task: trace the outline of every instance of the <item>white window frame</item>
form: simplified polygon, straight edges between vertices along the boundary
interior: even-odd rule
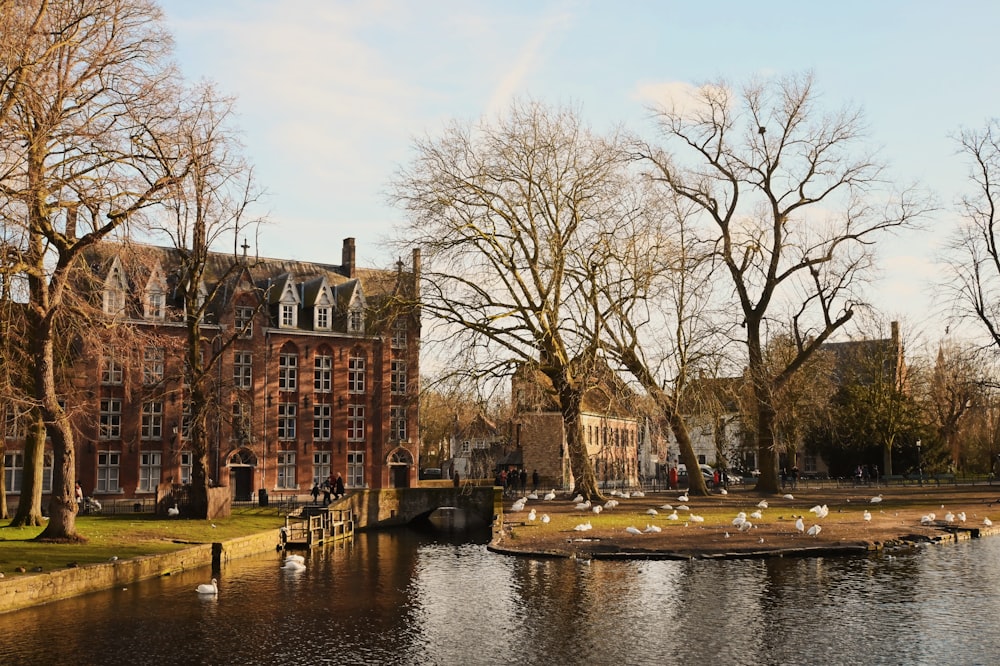
[[[297,363],[298,355],[291,353],[281,353],[279,356],[279,365],[278,388],[281,391],[297,391]]]
[[[163,428],[163,402],[159,401],[143,402],[142,408],[141,423],[141,439],[145,441],[162,440]]]
[[[191,482],[191,478],[193,466],[193,453],[189,451],[182,451],[180,454],[180,482],[183,484],[187,484]]]
[[[295,328],[297,324],[297,307],[295,303],[279,303],[279,328]]]
[[[293,441],[296,437],[297,409],[297,404],[293,402],[286,402],[277,404],[277,436],[279,441]]]
[[[165,319],[165,305],[166,301],[164,292],[158,289],[149,291],[147,295],[146,310],[145,314],[147,319],[157,320],[161,320]]]
[[[166,351],[164,347],[158,346],[148,346],[144,349],[143,364],[143,384],[147,386],[159,384],[164,379]]]
[[[328,451],[313,451],[313,480],[315,484],[321,484],[331,475],[331,453]]]
[[[253,320],[255,308],[248,306],[235,306],[234,326],[241,338],[251,338],[253,334]],[[246,327],[245,331],[242,329]]]
[[[124,314],[125,308],[125,290],[119,287],[110,287],[104,290],[103,304],[105,314],[112,316],[120,316]]]
[[[364,328],[363,309],[359,307],[352,307],[348,312],[348,332],[353,333],[364,333]]]
[[[162,453],[157,451],[142,451],[140,457],[139,481],[137,492],[155,492],[160,482],[162,471]]]
[[[233,370],[233,380],[235,389],[246,390],[252,389],[253,375],[252,371],[253,359],[252,353],[248,351],[234,351]]]
[[[121,453],[117,451],[109,451],[99,451],[97,455],[97,484],[93,493],[117,493],[122,491],[119,485]]]
[[[314,358],[314,393],[330,393],[332,390],[332,379],[333,357],[329,355],[323,355],[317,354]]]
[[[391,339],[391,347],[397,349],[405,349],[407,346],[408,323],[406,317],[398,317],[393,321]]]
[[[101,398],[100,403],[99,426],[99,438],[104,440],[121,439],[122,400],[119,398]]]
[[[276,489],[293,489],[297,488],[296,467],[296,452],[288,450],[280,450],[277,452],[276,465]]]
[[[314,326],[315,330],[327,331],[331,329],[332,313],[332,308],[328,305],[319,305],[315,307],[314,314]]]
[[[407,441],[407,410],[405,406],[394,405],[390,407],[390,440],[393,441],[403,442]]]
[[[364,462],[365,452],[360,450],[349,450],[347,453],[347,476],[345,480],[347,487],[356,488],[361,488],[365,486],[364,474],[365,464]]]
[[[365,394],[365,389],[366,359],[362,356],[350,356],[348,363],[348,394]]]
[[[123,383],[124,371],[124,367],[114,355],[113,350],[104,356],[102,361],[101,372],[101,385],[120,385]]]
[[[347,427],[347,441],[352,443],[365,441],[365,406],[358,404],[348,404]]]
[[[332,405],[327,403],[314,403],[313,408],[313,440],[326,442],[331,440],[332,436]]]
[[[407,386],[407,361],[399,359],[394,359],[390,361],[390,393],[394,395],[405,395]]]

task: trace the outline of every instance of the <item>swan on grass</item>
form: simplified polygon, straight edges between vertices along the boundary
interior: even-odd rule
[[[689,498],[687,494],[683,494],[678,497],[678,501],[683,503],[689,501]]]
[[[537,514],[536,515],[536,511],[533,507],[526,518],[530,521],[532,521],[536,520]]]
[[[641,530],[640,530],[634,526],[629,526],[624,529],[628,533],[633,535],[637,535],[642,534]]]
[[[757,507],[761,509],[765,509],[769,507],[767,500],[765,499],[766,500],[761,500],[757,505]]]
[[[218,590],[217,579],[213,578],[210,583],[206,584],[203,583],[198,585],[196,592],[201,595],[218,595]]]
[[[550,518],[547,514],[543,514],[541,517],[541,521],[543,524],[547,524],[550,522]]]
[[[543,500],[546,501],[551,501],[555,499],[556,498],[556,494],[553,489],[547,493],[543,496]]]
[[[748,516],[751,518],[758,520],[762,519],[762,511],[760,510],[755,510]]]
[[[655,516],[658,515],[658,511],[653,508],[649,508],[651,509],[647,509],[646,514],[651,516]]]
[[[579,524],[573,528],[576,531],[587,531],[592,529],[592,524],[588,521],[589,522]]]
[[[818,536],[822,529],[821,525],[815,524],[806,531],[809,536]]]
[[[805,530],[804,522],[802,518],[798,517],[795,522],[795,528],[799,533],[803,533]]]
[[[180,513],[179,509],[177,504],[175,503],[172,507],[168,508],[167,511],[168,516],[173,517],[178,517]]]

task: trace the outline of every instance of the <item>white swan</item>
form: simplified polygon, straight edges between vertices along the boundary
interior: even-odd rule
[[[702,516],[698,515],[691,514],[688,519],[693,522],[697,522],[699,523],[704,522],[704,518]]]
[[[956,516],[959,521],[960,522],[964,523],[966,520],[966,514],[964,511],[960,511]]]
[[[587,531],[593,528],[591,524],[588,520],[588,522],[579,524],[573,528],[576,531]]]
[[[988,517],[984,517],[983,524],[988,527],[992,526],[992,521]]]
[[[804,520],[800,517],[795,520],[795,528],[799,533],[803,533],[805,531]]]
[[[633,526],[629,526],[625,528],[626,532],[633,535],[637,535],[642,534],[641,530]]]
[[[955,515],[949,511],[944,516],[944,521],[950,524],[955,521]]]
[[[769,507],[767,500],[765,499],[766,500],[761,500],[757,505],[757,507],[761,509],[765,509]]]
[[[543,495],[543,500],[547,501],[551,501],[555,499],[556,497],[554,490],[553,490]]]
[[[173,506],[167,509],[167,514],[171,517],[175,517],[179,516],[180,512],[178,507],[176,503]]]
[[[575,510],[585,511],[591,508],[591,502],[588,500],[584,502],[580,502],[575,505]]]
[[[808,529],[807,534],[811,536],[817,536],[821,532],[822,528],[819,524],[815,524]]]
[[[197,593],[203,595],[218,595],[218,590],[217,579],[213,578],[209,584],[199,584],[196,590]]]
[[[512,504],[511,509],[512,512],[519,512],[524,510],[527,500],[526,498],[520,498]]]
[[[547,524],[550,522],[550,518],[547,514],[543,514],[541,517],[541,521],[543,524]]]
[[[574,503],[580,503],[584,501],[582,494],[578,494],[573,500]]]
[[[283,570],[291,572],[297,572],[305,570],[306,566],[304,563],[294,560],[290,560],[286,559],[284,563],[280,568]]]
[[[533,521],[536,520],[537,514],[536,516],[536,511],[533,507],[529,512],[528,517],[527,517],[529,521]]]
[[[749,517],[758,520],[762,519],[762,511],[758,510],[756,510],[750,514]]]
[[[675,509],[672,513],[667,516],[668,521],[669,520],[677,520],[680,518],[679,517],[676,510]]]
[[[660,509],[664,510],[669,511],[673,510],[673,506],[669,504],[664,504],[660,506]]]
[[[591,507],[591,509],[594,514],[598,514],[602,511],[603,507],[600,505],[595,505]]]
[[[883,499],[883,498],[882,494],[877,494],[879,495],[875,496],[870,499],[870,503],[881,503]]]
[[[793,500],[794,498],[794,497],[791,493],[783,495],[783,498],[789,500]]]
[[[747,520],[742,521],[737,527],[740,532],[748,531],[753,528],[753,523]]]
[[[651,508],[646,511],[646,515],[654,516],[658,515],[658,511],[655,508]]]
[[[863,519],[867,522],[871,523],[870,522],[872,519],[872,515],[869,510],[865,510],[863,513]]]
[[[824,504],[825,505],[817,505],[808,510],[814,513],[818,519],[824,518],[828,515],[829,511],[828,507]]]
[[[678,497],[678,501],[683,503],[689,501],[688,495],[687,494],[683,494]]]
[[[650,524],[647,525],[644,531],[646,533],[659,533],[663,530],[659,526]]]
[[[297,554],[287,554],[285,557],[285,561],[295,561],[304,564],[305,560],[304,556]]]
[[[644,498],[645,496],[644,492],[640,490],[636,490],[631,493],[631,497],[636,498]]]

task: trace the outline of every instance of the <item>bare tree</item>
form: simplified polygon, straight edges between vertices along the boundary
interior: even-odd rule
[[[693,405],[689,388],[692,372],[708,367],[726,342],[708,315],[711,266],[709,247],[703,246],[689,231],[690,204],[673,196],[644,190],[639,188],[635,207],[640,213],[620,226],[595,246],[595,252],[602,252],[600,259],[591,262],[597,269],[591,281],[595,288],[595,304],[589,309],[600,314],[597,321],[606,352],[652,397],[662,421],[674,435],[682,461],[688,470],[698,470],[699,465],[684,415],[684,407]],[[708,488],[701,474],[689,473],[690,493],[707,495]]]
[[[56,374],[56,336],[75,264],[86,248],[125,229],[174,180],[176,173],[164,171],[140,149],[170,127],[172,119],[164,116],[163,99],[172,93],[172,72],[165,59],[170,40],[162,30],[160,10],[145,0],[82,0],[70,4],[35,1],[22,3],[0,16],[0,34],[19,33],[14,49],[0,53],[0,81],[7,81],[1,106],[8,109],[0,121],[4,160],[0,183],[0,200],[6,222],[19,220],[23,231],[18,248],[18,272],[26,276],[28,288],[27,333],[34,362],[31,394],[52,442],[54,460],[50,520],[39,538],[76,539],[75,464],[74,435],[68,413],[60,404]],[[171,166],[174,171],[184,170],[183,161]]]
[[[467,366],[474,377],[497,379],[511,375],[519,364],[534,368],[551,381],[564,424],[570,464],[577,492],[592,498],[600,497],[580,427],[581,404],[599,346],[598,338],[573,324],[589,314],[579,309],[587,303],[590,249],[595,238],[631,213],[622,210],[619,198],[626,156],[617,137],[603,138],[587,130],[572,111],[550,109],[538,103],[515,103],[504,119],[471,127],[450,124],[440,139],[416,141],[414,161],[399,173],[393,187],[394,201],[410,214],[405,242],[419,245],[424,253],[422,307],[436,322],[437,341],[454,350],[464,348],[475,362]]]
[[[205,344],[207,313],[233,292],[233,286],[249,267],[247,256],[241,257],[237,245],[244,233],[253,230],[258,221],[250,217],[248,210],[260,195],[254,184],[252,168],[242,157],[232,124],[233,101],[219,95],[212,85],[202,84],[179,100],[175,112],[179,127],[172,141],[165,138],[143,147],[160,162],[163,172],[173,171],[177,162],[185,162],[185,173],[164,195],[161,215],[156,217],[152,228],[168,237],[179,258],[186,341],[183,384],[189,393],[190,417],[187,440],[192,455],[191,482],[187,512],[194,517],[209,519],[208,483],[209,415],[222,419],[221,406],[213,402],[215,372],[224,355],[251,324],[252,318],[241,324],[242,328],[213,327],[209,346]],[[215,260],[210,268],[209,255],[213,246],[224,242],[231,242],[233,254],[228,261]],[[256,315],[264,306],[263,294],[256,293]]]
[[[761,474],[756,488],[763,492],[778,492],[775,441],[775,393],[835,331],[841,328],[865,301],[861,290],[874,264],[874,242],[888,232],[905,228],[927,208],[908,192],[892,201],[875,196],[883,170],[871,155],[853,152],[862,137],[861,113],[849,109],[828,115],[817,110],[812,76],[796,76],[770,82],[749,84],[737,91],[722,83],[699,88],[693,104],[659,109],[657,118],[668,149],[676,148],[678,154],[652,149],[642,151],[652,167],[652,176],[676,194],[691,201],[704,215],[706,240],[714,241],[718,258],[735,299],[757,415],[756,436]],[[791,332],[796,351],[782,367],[769,367],[765,354],[766,342],[775,324]]]
[[[986,333],[993,347],[1000,349],[1000,239],[998,235],[998,207],[1000,203],[1000,121],[993,119],[980,130],[964,130],[956,137],[961,151],[970,163],[970,175],[973,191],[960,200],[962,223],[955,232],[949,248],[947,259],[951,269],[951,279],[944,285],[950,288],[956,316],[961,320],[969,320]]]

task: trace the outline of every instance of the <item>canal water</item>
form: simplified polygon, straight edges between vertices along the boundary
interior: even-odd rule
[[[283,572],[277,553],[234,561],[218,572],[218,597],[199,597],[194,588],[213,576],[206,568],[0,616],[0,665],[39,664],[66,666],[134,664],[423,664],[1000,664],[1000,538],[991,538],[900,553],[894,558],[828,558],[713,561],[592,561],[514,558],[488,553],[484,543],[457,542],[445,536],[403,530],[357,535],[352,542],[327,546],[307,554],[307,569],[298,573]]]

